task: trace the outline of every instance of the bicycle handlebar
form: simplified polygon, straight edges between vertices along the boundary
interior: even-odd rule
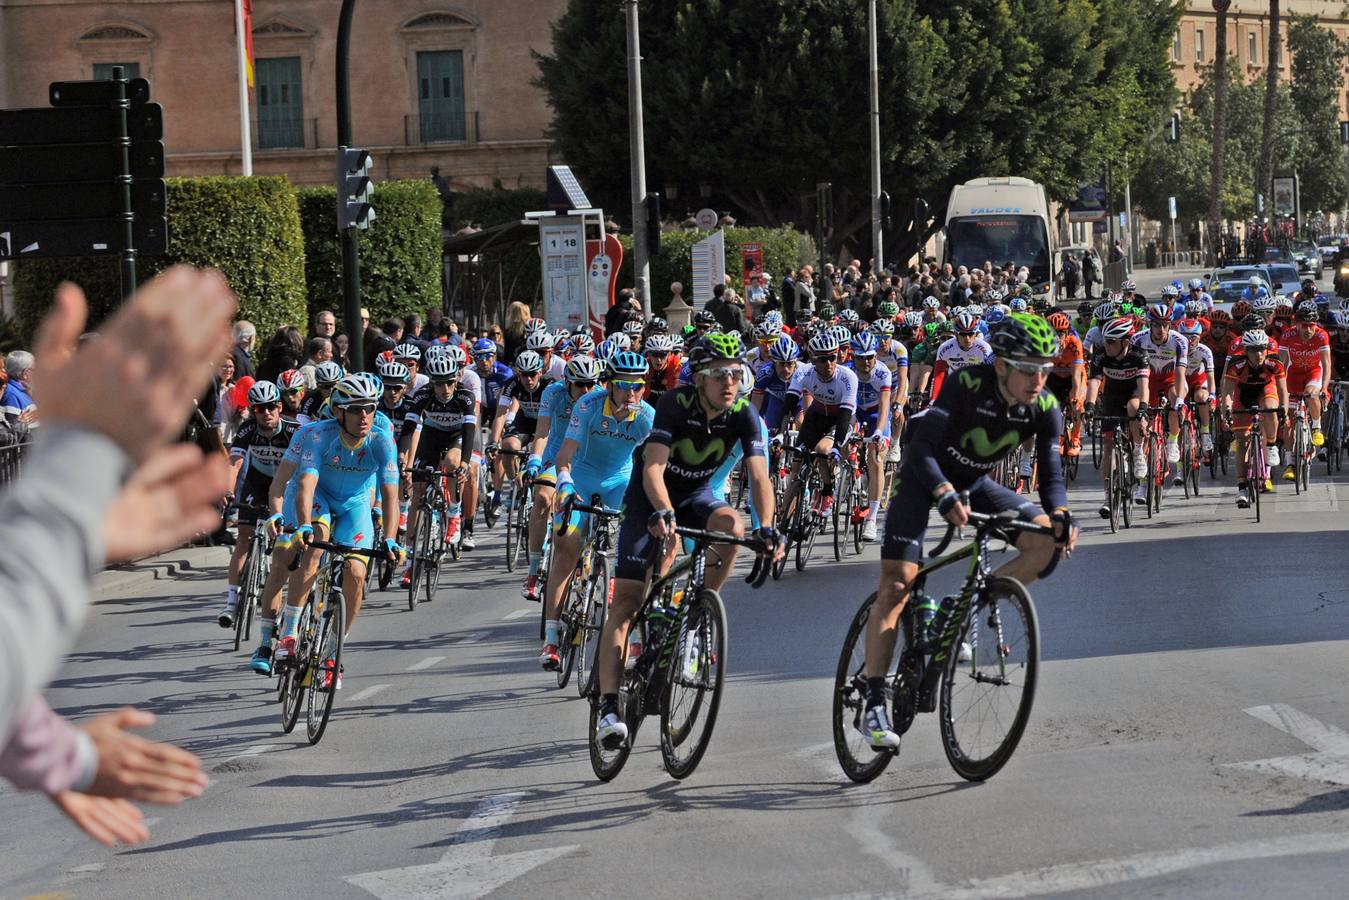
[[[737,537],[733,535],[719,532],[676,526],[676,535],[701,543],[732,544],[745,547],[756,552],[756,561],[745,581],[756,589],[763,585],[771,571],[770,550],[763,540],[756,537]]]
[[[1020,520],[1018,510],[1005,510],[999,513],[991,515],[968,510],[968,522],[976,526],[976,533],[997,532],[1008,539],[1012,534],[1025,533],[1054,537],[1053,526],[1046,526]],[[948,523],[947,530],[942,540],[929,554],[929,558],[936,558],[944,553],[959,529],[956,525]],[[970,499],[968,492],[961,492],[959,496],[962,504],[968,506]]]

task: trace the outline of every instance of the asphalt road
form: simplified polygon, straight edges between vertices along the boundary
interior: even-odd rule
[[[491,534],[451,575],[435,602],[408,613],[402,595],[376,594],[357,623],[335,719],[319,746],[281,732],[270,682],[248,672],[213,620],[224,584],[222,551],[185,551],[104,578],[90,625],[48,694],[57,708],[78,719],[131,703],[159,714],[153,735],[201,753],[213,781],[204,797],[176,808],[151,809],[153,840],[142,848],[105,851],[74,831],[43,798],[0,792],[0,897],[263,897],[280,891],[326,897],[831,896],[998,897],[1060,892],[1101,897],[1343,896],[1342,872],[1349,857],[1349,710],[1343,701],[1349,627],[1349,486],[1327,483],[1322,470],[1302,498],[1281,485],[1260,526],[1234,506],[1232,486],[1210,487],[1194,500],[1170,498],[1159,518],[1112,537],[1092,515],[1079,554],[1035,590],[1042,628],[1043,677],[1026,737],[1007,769],[982,786],[962,782],[945,763],[934,716],[919,718],[891,769],[868,787],[846,782],[833,756],[829,708],[833,669],[848,620],[877,579],[876,549],[836,564],[824,557],[757,592],[734,580],[726,593],[729,618],[728,690],[711,748],[695,775],[681,783],[667,777],[649,727],[623,774],[607,786],[594,779],[587,756],[587,707],[536,667],[537,610],[504,572],[500,534]],[[1073,504],[1088,514],[1098,504],[1094,472],[1085,467]]]

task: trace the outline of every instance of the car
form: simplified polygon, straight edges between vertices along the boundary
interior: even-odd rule
[[[1324,264],[1333,264],[1337,251],[1346,244],[1346,235],[1322,235],[1317,240],[1317,250]]]
[[[1240,299],[1243,293],[1250,285],[1250,280],[1253,276],[1259,279],[1263,286],[1272,293],[1268,272],[1264,266],[1232,266],[1216,270],[1208,277],[1209,291],[1215,303],[1230,303]]]
[[[1306,241],[1294,241],[1292,245],[1292,254],[1299,273],[1307,275],[1319,281],[1324,275],[1324,261],[1316,246]]]
[[[1274,262],[1282,262],[1291,263],[1295,260],[1290,249],[1277,245],[1272,245],[1265,248],[1263,256],[1263,262],[1267,263]]]
[[[1300,278],[1297,266],[1289,262],[1268,262],[1261,266],[1268,273],[1267,280],[1272,286],[1272,293],[1280,293],[1291,294],[1297,291],[1300,285]]]

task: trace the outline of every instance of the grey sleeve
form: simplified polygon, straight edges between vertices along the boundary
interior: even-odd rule
[[[87,613],[92,578],[105,562],[101,528],[103,516],[129,471],[129,458],[109,439],[93,432],[56,425],[42,428],[21,475],[0,493],[0,626],[0,735],[8,736],[17,717],[34,695],[49,681],[76,640]]]

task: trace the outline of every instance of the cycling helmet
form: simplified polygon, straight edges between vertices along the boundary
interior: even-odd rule
[[[1102,329],[1102,335],[1104,339],[1126,341],[1132,336],[1134,325],[1132,318],[1128,317],[1120,317],[1110,320]]]
[[[663,318],[659,317],[653,317],[647,324],[645,330],[645,335],[668,334],[669,330],[667,321]]]
[[[386,387],[403,385],[409,380],[411,373],[407,366],[397,361],[383,363],[379,368],[379,376]]]
[[[910,329],[917,329],[922,327],[923,323],[923,317],[921,313],[917,311],[911,311],[905,314],[903,321],[903,327]]]
[[[305,389],[306,383],[304,376],[298,369],[290,369],[280,373],[277,379],[277,385],[283,391],[301,391]]]
[[[432,382],[445,383],[452,381],[459,374],[460,366],[457,360],[448,355],[441,354],[431,358],[426,364],[426,373]]]
[[[1059,354],[1059,339],[1047,322],[1039,317],[1023,313],[1013,313],[990,330],[989,342],[996,356],[1003,359],[1052,358]]]
[[[1238,300],[1232,304],[1230,312],[1233,319],[1239,321],[1251,312],[1252,306],[1249,302],[1244,300]]]
[[[1004,320],[1008,314],[1006,309],[1002,304],[997,304],[990,309],[984,317],[984,322],[990,327]]]
[[[319,386],[337,384],[343,377],[344,373],[342,367],[337,363],[330,360],[318,364],[314,370],[315,381]]]
[[[830,330],[826,330],[812,337],[807,345],[812,355],[818,355],[838,352],[840,345],[837,336]]]
[[[624,351],[615,355],[608,363],[610,374],[614,376],[645,376],[649,370],[649,366],[644,356],[632,351]]]
[[[1173,300],[1179,297],[1180,293],[1180,290],[1174,282],[1163,286],[1160,292],[1161,296],[1169,300]]]
[[[545,320],[541,318],[531,318],[525,322],[523,333],[527,337],[530,335],[547,331],[547,324]]]
[[[553,349],[555,354],[567,357],[571,356],[572,344],[572,335],[567,335],[562,337],[556,337],[554,343]]]
[[[570,339],[570,345],[571,349],[575,354],[582,355],[593,355],[596,347],[594,340],[589,334],[579,333],[581,334],[574,334]]]
[[[1297,306],[1295,315],[1298,322],[1309,322],[1316,323],[1319,319],[1319,311],[1314,301],[1304,301]]]
[[[895,328],[895,324],[893,320],[889,318],[881,318],[872,323],[869,330],[873,333],[877,335],[878,339],[889,338],[894,334]]]
[[[877,350],[877,341],[874,335],[868,332],[863,331],[854,336],[851,341],[851,347],[854,357],[861,358],[875,357]]]
[[[969,313],[977,318],[983,317],[986,308],[982,305],[977,303],[971,303],[965,308]]]
[[[553,349],[554,343],[554,337],[545,331],[537,331],[527,336],[525,343],[525,349],[541,353]]]
[[[1208,312],[1207,317],[1209,318],[1211,325],[1231,325],[1233,321],[1233,317],[1228,311],[1216,308]]]
[[[1268,334],[1262,329],[1253,329],[1245,332],[1242,337],[1241,341],[1243,349],[1268,348],[1270,340]]]
[[[1243,332],[1255,329],[1263,330],[1265,326],[1264,318],[1257,313],[1250,313],[1241,320],[1240,324]]]
[[[543,359],[537,352],[526,350],[517,355],[513,368],[517,374],[530,374],[542,372],[544,366]]]
[[[597,382],[603,374],[603,365],[599,359],[591,356],[575,356],[567,363],[564,375],[567,383],[588,382]]]
[[[819,318],[827,321],[832,320],[835,314],[833,306],[828,303],[822,303],[819,308],[818,314]]]
[[[1188,284],[1189,289],[1193,291],[1196,290],[1202,291],[1205,285],[1203,279],[1198,277],[1195,277],[1190,280]]]
[[[733,360],[739,361],[741,350],[740,340],[736,334],[724,334],[719,332],[706,335],[691,348],[689,355],[689,363],[692,370],[697,371],[716,363]]]
[[[877,308],[877,313],[879,317],[886,319],[891,319],[899,313],[899,307],[894,301],[882,301]]]
[[[627,350],[631,349],[632,343],[628,335],[622,332],[616,332],[606,339],[620,350]]]
[[[1332,319],[1337,329],[1349,329],[1349,313],[1343,310],[1339,310],[1332,313]]]
[[[800,350],[792,338],[784,335],[775,342],[770,349],[770,355],[773,360],[779,362],[788,362],[797,360],[800,355]]]
[[[281,399],[280,391],[276,384],[267,380],[255,381],[248,391],[247,398],[249,406],[279,403]]]
[[[1094,307],[1092,301],[1088,300],[1084,300],[1077,305],[1077,314],[1079,318],[1086,319],[1090,318],[1094,313]]]
[[[850,308],[845,308],[839,312],[838,319],[840,323],[851,326],[859,322],[860,318],[859,314],[854,310]]]
[[[1054,312],[1049,315],[1046,320],[1050,326],[1055,332],[1062,333],[1066,332],[1071,328],[1071,323],[1068,316],[1061,312]]]
[[[716,326],[716,318],[712,313],[705,310],[700,310],[694,314],[693,320],[694,326]]]
[[[1171,311],[1165,303],[1156,303],[1147,307],[1147,320],[1151,324],[1171,323]]]
[[[1009,306],[1013,313],[1024,313],[1028,310],[1028,305],[1025,299],[1019,296],[1018,296],[1011,299]]]
[[[377,377],[361,371],[344,376],[334,388],[329,402],[336,408],[343,408],[352,403],[377,403],[382,393],[382,385]]]
[[[396,360],[420,360],[423,355],[419,346],[410,342],[405,342],[398,345],[393,352],[393,358]]]
[[[827,330],[833,334],[840,348],[847,346],[851,340],[852,336],[852,332],[844,325],[836,325]]]
[[[680,335],[671,335],[672,345],[672,352],[681,353],[683,352],[685,343],[684,338]]]
[[[631,339],[642,335],[644,330],[642,323],[638,320],[632,319],[623,324],[621,331]]]
[[[1315,280],[1310,278],[1305,278],[1300,284],[1301,289],[1305,292],[1308,291],[1317,291],[1317,285]]]
[[[439,356],[445,356],[449,354],[449,345],[444,343],[437,342],[430,345],[426,350],[423,357],[428,361],[433,358]]]
[[[1180,321],[1177,325],[1177,329],[1180,334],[1188,336],[1198,336],[1202,334],[1202,325],[1195,319],[1191,318],[1187,318]]]
[[[1121,293],[1135,293],[1137,290],[1136,282],[1132,280],[1125,280],[1121,285]]]
[[[923,308],[929,310],[937,310],[941,308],[941,303],[938,298],[929,296],[922,301]]]
[[[673,351],[674,347],[674,342],[672,337],[666,333],[658,332],[647,337],[643,349],[643,353],[669,353]]]
[[[1190,318],[1196,318],[1204,314],[1206,310],[1206,306],[1202,301],[1194,300],[1190,300],[1185,303],[1183,308],[1186,316]]]
[[[963,309],[956,312],[953,318],[952,323],[956,334],[971,335],[978,333],[978,319],[967,310]]]
[[[990,288],[985,291],[984,296],[985,300],[990,304],[995,305],[1001,303],[1004,299],[1005,295],[1003,291],[997,288]]]
[[[1115,317],[1118,306],[1114,301],[1107,300],[1098,304],[1093,311],[1094,317],[1100,321],[1106,321]]]
[[[498,352],[498,348],[494,341],[487,338],[480,338],[472,345],[472,353],[475,358],[491,355],[496,355]]]
[[[1280,308],[1285,307],[1290,308],[1294,307],[1294,301],[1286,295],[1281,292],[1274,295],[1274,302],[1276,307]]]
[[[618,353],[623,350],[611,336],[597,345],[595,356],[601,361],[606,362]]]
[[[755,326],[754,331],[754,337],[756,341],[775,341],[782,333],[782,329],[780,325],[764,321]]]
[[[930,340],[939,336],[940,322],[931,322],[926,324],[921,328],[926,338]]]

